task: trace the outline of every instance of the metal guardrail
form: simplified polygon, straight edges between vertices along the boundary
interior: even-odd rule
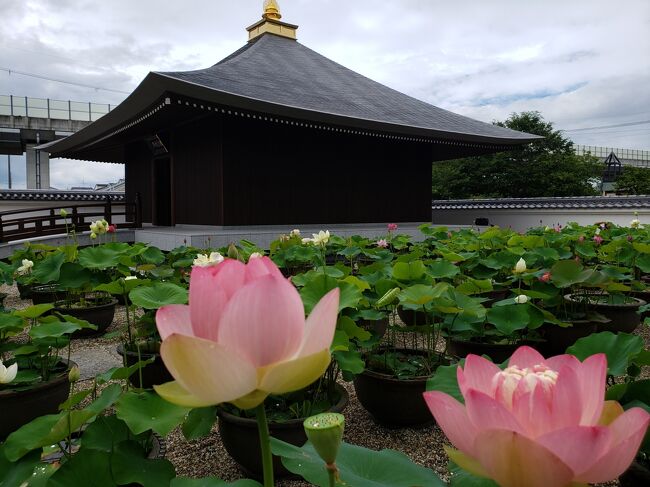
[[[574,145],[574,149],[577,155],[582,155],[589,153],[594,156],[602,158],[606,158],[612,151],[620,159],[650,162],[650,150],[642,150],[619,148],[582,145]]]
[[[141,208],[139,194],[136,198],[133,203],[118,203],[124,209],[118,212],[113,206],[114,204],[108,196],[102,206],[102,202],[39,208],[12,210],[0,212],[0,243],[51,235],[65,234],[67,230],[74,229],[78,232],[86,231],[91,221],[104,218],[110,225],[116,217],[123,217],[124,221],[119,223],[119,228],[142,228]],[[65,209],[68,214],[65,218],[59,214],[61,209]]]
[[[109,104],[100,104],[89,102],[80,102],[27,97],[10,95],[0,95],[0,115],[9,116],[32,117],[62,120],[83,121],[91,122],[100,118],[104,115],[110,112],[113,107]]]

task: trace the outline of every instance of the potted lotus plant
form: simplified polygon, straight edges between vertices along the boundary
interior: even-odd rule
[[[369,348],[365,343],[360,344],[365,362],[365,369],[353,379],[358,399],[366,410],[380,423],[395,426],[404,426],[425,424],[432,420],[421,397],[428,377],[440,366],[450,363],[444,352],[438,348],[442,335],[441,320],[442,310],[449,305],[445,296],[451,287],[446,283],[439,283],[434,286],[422,284],[416,284],[401,290],[398,286],[386,292],[375,304],[378,309],[392,309],[392,320],[382,342],[370,342]],[[409,307],[418,310],[426,319],[426,323],[421,325],[406,326],[395,320],[396,306]]]
[[[174,466],[164,456],[166,451],[164,437],[177,423],[181,423],[188,413],[187,409],[173,407],[155,395],[145,398],[129,390],[126,382],[124,387],[115,381],[126,376],[133,371],[117,367],[97,377],[94,386],[88,389],[73,390],[68,400],[61,404],[59,409],[34,419],[11,433],[0,447],[0,483],[27,485],[37,481],[41,485],[111,485],[168,485],[175,476]],[[72,386],[80,376],[77,368],[69,374]],[[109,380],[113,383],[106,384],[101,393],[97,395],[97,386]],[[83,407],[79,404],[87,398],[91,400]],[[108,414],[111,409],[117,414]],[[143,421],[142,414],[148,419]]]
[[[41,415],[56,412],[59,405],[68,398],[69,388],[68,374],[75,364],[69,360],[70,348],[70,335],[78,330],[94,326],[68,315],[50,314],[53,304],[40,304],[18,311],[0,313],[0,360],[3,364],[0,368],[0,407],[3,419],[0,423],[0,438],[4,438],[20,426]],[[27,332],[27,342],[13,340],[16,335]],[[60,355],[63,349],[67,349],[67,358]]]

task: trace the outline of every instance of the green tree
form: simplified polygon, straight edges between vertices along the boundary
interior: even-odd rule
[[[617,179],[615,184],[616,192],[620,194],[637,195],[641,194],[646,195],[650,194],[650,169],[630,166],[625,166],[621,175]]]
[[[561,132],[554,129],[552,123],[545,121],[539,111],[514,113],[504,122],[493,122],[497,125],[545,137],[526,145],[517,147],[512,150],[489,155],[433,163],[432,180],[432,192],[435,199],[494,197],[580,196],[598,194],[597,183],[601,177],[604,167],[597,158],[589,155],[579,156],[574,153],[572,141],[563,136]]]

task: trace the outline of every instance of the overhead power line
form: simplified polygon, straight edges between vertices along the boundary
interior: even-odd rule
[[[650,120],[646,120],[642,121],[630,122],[625,123],[610,125],[590,127],[571,129],[565,129],[560,131],[566,132],[589,131],[587,130],[603,129],[623,127],[645,124],[650,123]]]
[[[96,90],[118,93],[127,95],[131,93],[129,92],[114,89],[95,86],[64,80],[53,78],[47,76],[19,71],[4,67],[0,66],[0,71],[5,71],[10,74],[16,74],[45,80],[55,82],[88,88]]]

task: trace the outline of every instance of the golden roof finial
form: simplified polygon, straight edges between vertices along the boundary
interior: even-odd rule
[[[278,3],[274,0],[265,0],[263,6],[264,12],[262,16],[265,19],[272,19],[277,20],[281,19],[280,9]]]

